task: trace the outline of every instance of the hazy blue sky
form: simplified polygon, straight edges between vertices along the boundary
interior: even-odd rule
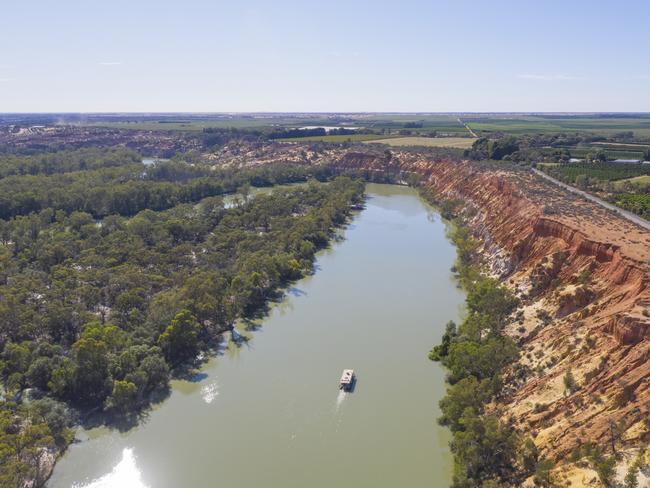
[[[28,111],[650,111],[650,3],[646,0],[443,1],[439,0],[366,1],[210,0],[59,0],[3,1],[0,11],[0,112]]]

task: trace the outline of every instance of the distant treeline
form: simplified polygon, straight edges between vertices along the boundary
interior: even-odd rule
[[[208,167],[194,167],[184,163],[170,161],[147,167],[142,164],[133,164],[117,167],[48,175],[42,174],[6,177],[0,180],[0,219],[9,219],[19,215],[27,215],[47,208],[68,213],[76,210],[90,213],[95,219],[114,214],[129,216],[145,209],[164,210],[182,203],[195,202],[203,198],[234,192],[240,186],[247,183],[253,186],[268,186],[276,184],[303,181],[312,176],[322,180],[328,177],[331,172],[328,168],[311,169],[294,165],[281,164],[246,170],[212,170]]]
[[[360,133],[357,129],[336,128],[328,130],[322,127],[305,129],[293,128],[248,128],[242,129],[230,127],[232,128],[207,128],[203,129],[203,145],[207,147],[220,146],[228,143],[232,141],[244,141],[253,142],[271,139],[298,138],[331,135],[350,135]]]
[[[306,129],[279,129],[275,130],[269,134],[269,139],[295,138],[334,135],[351,135],[357,133],[357,131],[353,129],[339,128],[327,130],[321,127],[316,128]]]
[[[123,147],[105,149],[93,148],[86,148],[75,150],[69,150],[31,155],[0,155],[0,178],[15,175],[36,175],[40,174],[47,175],[70,172],[122,166],[141,162],[142,158],[137,152]]]
[[[262,130],[254,129],[241,129],[230,127],[232,128],[203,128],[203,143],[204,147],[209,148],[215,146],[221,146],[235,140],[254,142],[263,137],[264,134]]]

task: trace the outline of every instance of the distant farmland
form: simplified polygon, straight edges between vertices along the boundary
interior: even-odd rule
[[[549,115],[499,115],[473,116],[463,117],[463,121],[473,130],[480,134],[499,132],[514,134],[545,133],[583,133],[587,132],[610,136],[617,133],[631,131],[638,139],[650,140],[650,116],[646,114],[613,117],[602,115]]]
[[[587,155],[602,151],[606,154],[608,159],[618,159],[641,160],[644,158],[644,151],[636,151],[620,150],[615,146],[610,147],[606,146],[581,146],[558,146],[551,148],[544,148],[543,152],[549,155],[558,149],[565,149],[570,152],[571,157],[576,158],[584,159]]]
[[[386,144],[392,146],[415,146],[438,147],[443,147],[461,149],[465,149],[470,148],[476,139],[467,137],[442,137],[438,138],[424,137],[395,137],[397,138],[379,139],[370,141],[366,141],[366,143],[377,143]]]
[[[532,134],[595,134],[608,137],[624,132],[632,132],[636,143],[650,142],[650,114],[596,114],[504,114],[490,114],[468,113],[461,114],[405,113],[287,114],[164,114],[142,117],[125,115],[95,116],[78,120],[71,119],[72,123],[125,129],[158,130],[200,131],[206,128],[229,128],[267,130],[282,128],[319,127],[363,128],[379,133],[377,139],[395,135],[406,137],[428,136],[455,137],[470,135],[463,123],[479,136],[490,136],[496,133],[515,135]],[[635,152],[634,144],[621,144],[620,150]],[[370,140],[351,136],[351,140]],[[335,142],[341,139],[322,139]]]

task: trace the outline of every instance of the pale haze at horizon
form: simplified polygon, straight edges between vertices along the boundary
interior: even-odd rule
[[[68,0],[53,2],[38,0],[30,2],[6,2],[0,16],[0,112],[204,111],[650,111],[650,62],[647,48],[650,44],[650,3],[641,1],[559,2],[497,1],[355,1],[305,2],[280,0],[228,2],[200,0],[173,1],[157,0],[95,2]]]

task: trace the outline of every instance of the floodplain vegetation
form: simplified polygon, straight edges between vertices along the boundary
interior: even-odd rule
[[[453,322],[448,323],[441,342],[432,349],[429,358],[442,363],[447,368],[447,381],[449,385],[446,396],[440,401],[441,415],[439,423],[450,428],[452,434],[451,449],[454,456],[453,486],[459,488],[503,486],[508,482],[522,477],[521,463],[530,471],[540,470],[540,477],[547,476],[547,461],[539,458],[539,454],[532,441],[523,438],[509,425],[503,422],[497,414],[486,410],[487,405],[502,391],[502,370],[518,358],[519,350],[514,341],[502,333],[506,319],[517,306],[517,299],[497,281],[482,275],[476,252],[477,243],[466,228],[459,225],[454,227],[451,236],[458,249],[458,258],[454,269],[467,292],[466,306],[467,314],[458,326]]]
[[[0,486],[19,486],[41,480],[43,461],[61,452],[73,438],[72,423],[99,417],[103,423],[130,424],[152,402],[164,396],[172,375],[188,374],[202,352],[212,351],[236,320],[264,312],[267,302],[278,298],[282,287],[310,272],[316,251],[327,245],[337,227],[343,225],[352,207],[362,202],[364,186],[359,180],[322,174],[303,185],[250,197],[250,185],[269,185],[307,180],[315,173],[282,164],[247,170],[211,171],[172,161],[145,168],[130,150],[93,150],[56,155],[0,158],[0,185],[15,201],[2,200],[0,227],[0,461]],[[221,194],[240,190],[234,205],[225,206]],[[56,164],[65,160],[67,172]]]

